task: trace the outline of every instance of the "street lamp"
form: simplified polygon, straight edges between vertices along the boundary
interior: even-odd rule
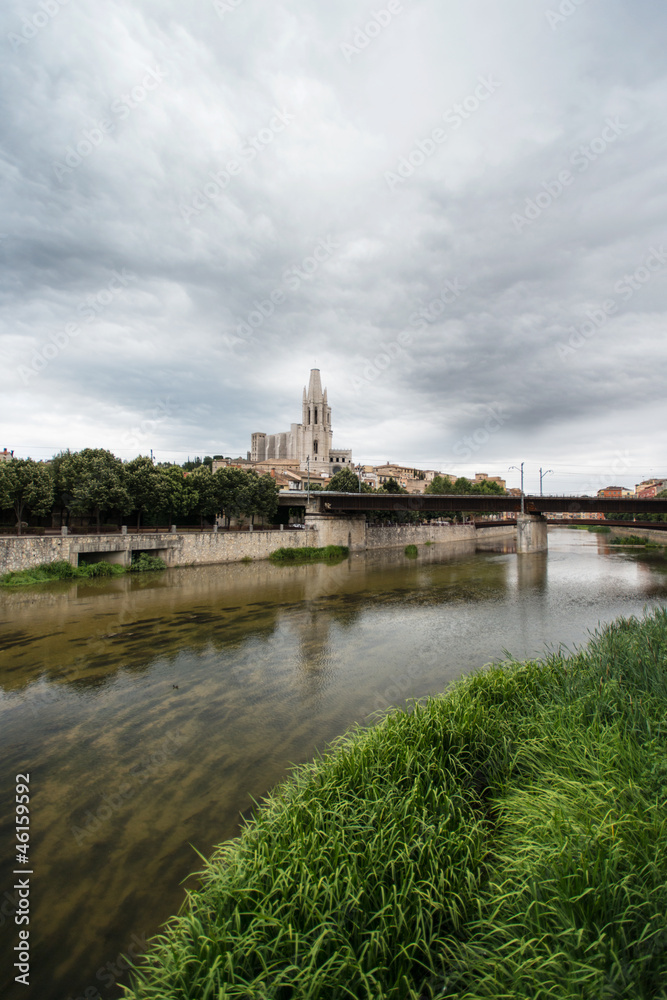
[[[524,462],[521,462],[520,468],[515,466],[510,467],[508,471],[517,470],[515,471],[520,471],[521,479],[521,515],[524,515]]]
[[[540,468],[540,496],[544,495],[543,494],[542,482],[544,477],[549,474],[553,474],[554,470],[547,470],[543,472],[542,468]]]

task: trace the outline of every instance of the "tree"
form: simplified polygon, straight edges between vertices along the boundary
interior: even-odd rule
[[[193,507],[193,512],[198,513],[200,517],[200,526],[203,526],[203,520],[205,516],[216,517],[219,507],[216,485],[208,464],[202,464],[187,475],[187,486],[197,493],[197,499]]]
[[[168,516],[170,523],[175,523],[179,516],[185,517],[189,515],[198,502],[198,495],[194,485],[190,481],[190,476],[185,476],[183,470],[180,466],[168,466],[159,470],[163,478],[164,497],[162,511]]]
[[[229,526],[232,517],[240,517],[244,515],[249,504],[252,505],[252,488],[249,481],[251,475],[257,478],[255,473],[249,473],[242,469],[230,467],[224,467],[217,470],[213,477],[216,492],[218,509],[222,510]]]
[[[139,456],[125,464],[126,483],[134,509],[137,511],[137,528],[140,527],[142,513],[153,515],[164,509],[168,494],[167,485],[161,469],[155,467],[150,457],[144,456]]]
[[[327,491],[352,493],[353,492],[360,492],[359,487],[359,479],[350,466],[337,471],[333,476],[326,488]]]
[[[430,484],[425,488],[424,493],[427,494],[451,494],[454,492],[453,488],[454,484],[449,476],[436,475]]]
[[[17,534],[21,535],[21,527],[24,513],[28,510],[35,515],[44,515],[48,513],[53,501],[53,478],[48,466],[30,459],[11,459],[0,463],[0,509],[13,509],[17,519]]]
[[[271,475],[267,474],[258,478],[256,493],[256,513],[265,522],[270,523],[274,521],[278,508],[278,495],[281,489]]]
[[[408,491],[399,484],[395,477],[391,476],[383,483],[379,491],[391,494],[406,494]]]
[[[60,469],[63,484],[71,497],[70,508],[77,515],[93,514],[96,519],[98,534],[101,529],[101,515],[111,510],[117,510],[121,515],[129,513],[132,509],[132,500],[127,488],[124,464],[110,452],[103,449],[84,449],[80,452],[71,454],[63,458]]]

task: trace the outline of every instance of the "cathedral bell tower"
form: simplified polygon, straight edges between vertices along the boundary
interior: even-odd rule
[[[303,437],[300,459],[300,468],[305,471],[308,457],[310,458],[310,470],[316,474],[323,473],[330,474],[330,453],[332,441],[331,409],[328,405],[326,389],[322,390],[319,368],[310,371],[309,387],[303,389],[302,410]]]

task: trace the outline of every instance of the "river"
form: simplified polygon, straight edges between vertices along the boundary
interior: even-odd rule
[[[511,542],[421,547],[415,560],[398,550],[356,555],[336,566],[275,567],[267,562],[169,570],[162,574],[52,584],[0,593],[0,704],[2,767],[0,950],[3,958],[0,991],[5,998],[110,1000],[120,994],[116,980],[128,982],[117,956],[136,952],[183,900],[185,879],[216,844],[239,833],[239,817],[298,764],[374,711],[440,692],[457,676],[507,655],[528,658],[562,646],[573,650],[599,623],[667,604],[667,561],[663,555],[609,547],[609,536],[571,529],[550,530],[549,553],[517,557]],[[14,808],[14,776],[30,774],[30,875],[16,875]],[[16,882],[29,880],[30,989],[14,983]]]

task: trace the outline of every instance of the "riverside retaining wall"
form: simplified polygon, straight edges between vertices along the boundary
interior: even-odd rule
[[[133,552],[146,552],[160,557],[170,566],[205,565],[239,562],[244,559],[263,560],[279,547],[323,546],[331,544],[345,545],[356,551],[403,547],[409,544],[422,545],[427,542],[448,543],[470,540],[484,540],[515,535],[516,529],[510,526],[477,530],[473,525],[367,526],[357,518],[329,518],[321,518],[317,529],[276,531],[256,530],[249,532],[204,532],[88,535],[84,536],[0,536],[0,575],[12,571],[29,569],[43,563],[64,560],[76,565],[85,562],[104,560],[126,566],[130,565]]]

